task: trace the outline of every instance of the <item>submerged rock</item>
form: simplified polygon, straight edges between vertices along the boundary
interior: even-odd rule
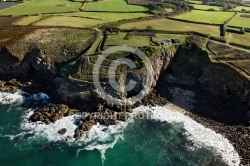
[[[63,135],[67,132],[66,128],[62,128],[62,129],[57,132],[61,135]]]

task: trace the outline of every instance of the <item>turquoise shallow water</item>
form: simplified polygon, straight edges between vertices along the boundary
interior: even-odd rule
[[[20,124],[23,118],[26,108],[4,106],[0,105],[0,147],[1,151],[0,156],[0,165],[7,165],[14,166],[18,165],[33,166],[46,166],[44,165],[67,166],[99,166],[103,165],[108,166],[167,166],[183,166],[187,165],[194,166],[225,165],[222,161],[220,156],[214,154],[212,148],[189,148],[193,147],[193,143],[187,139],[184,134],[185,130],[182,123],[171,123],[154,120],[144,120],[146,119],[137,120],[133,123],[129,123],[123,133],[123,139],[119,139],[113,148],[107,149],[105,153],[105,159],[102,159],[100,151],[96,150],[84,150],[84,145],[72,144],[68,144],[64,142],[50,142],[43,136],[32,139],[34,133],[25,132],[20,128]],[[98,143],[98,139],[94,141]]]

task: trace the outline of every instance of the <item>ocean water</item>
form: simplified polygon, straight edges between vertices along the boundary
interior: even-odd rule
[[[57,166],[120,166],[186,166],[207,166],[214,165],[218,166],[229,165],[239,165],[240,157],[228,140],[211,130],[206,128],[189,118],[175,111],[161,107],[146,107],[142,106],[136,109],[127,122],[121,122],[117,125],[107,127],[97,124],[91,130],[87,138],[76,140],[68,136],[72,136],[76,127],[75,123],[82,115],[73,115],[62,119],[53,124],[47,125],[40,123],[29,123],[27,120],[32,113],[29,107],[38,107],[45,104],[48,96],[42,94],[25,99],[19,94],[14,95],[4,94],[0,94],[0,132],[0,165],[7,165],[44,166],[48,165]],[[67,132],[62,136],[56,132],[62,128],[67,128]],[[13,100],[6,100],[6,98],[12,98]],[[105,127],[107,131],[102,131]],[[70,141],[65,141],[67,137]]]

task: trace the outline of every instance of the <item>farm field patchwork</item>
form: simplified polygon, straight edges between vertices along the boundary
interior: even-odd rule
[[[46,26],[44,25],[53,26],[60,26],[79,27],[88,28],[101,24],[108,22],[114,22],[125,19],[130,19],[143,17],[147,16],[151,16],[150,15],[142,13],[105,13],[105,17],[103,17],[103,13],[95,12],[77,12],[75,13],[69,13],[62,15],[55,15],[53,16],[36,23],[35,25],[41,25]]]
[[[60,16],[54,16],[50,17],[34,24],[34,25],[45,26],[60,26],[75,27],[90,28],[96,25],[100,24],[105,23],[105,21],[93,19],[83,18],[76,17]]]
[[[195,9],[206,10],[213,9],[217,11],[223,10],[222,9],[222,7],[217,6],[203,5],[195,4],[191,4],[193,5]]]
[[[234,43],[247,46],[250,46],[250,33],[241,34],[231,33],[227,32],[227,35],[226,36],[229,43]]]
[[[128,33],[120,33],[116,35],[110,35],[110,37],[107,41],[106,46],[121,45],[139,46],[137,47],[141,46],[148,46],[150,41],[150,37],[148,36],[131,36],[127,39],[124,39],[127,34]]]
[[[188,1],[188,2],[196,4],[202,4],[202,2],[198,0],[190,0],[192,1]]]
[[[246,14],[248,13],[238,13],[229,24],[229,26],[233,26],[240,27],[250,28],[250,17],[249,18],[245,17],[243,17],[240,15]],[[249,17],[250,15],[248,12]]]
[[[19,5],[13,7],[8,9],[2,10],[0,11],[0,15],[29,15],[33,14],[50,13],[56,13],[74,11],[78,11],[82,4],[81,2],[77,2],[65,0],[31,0],[33,1],[28,1]]]
[[[184,43],[186,38],[187,36],[188,38],[188,35],[184,35],[174,34],[157,34],[154,36],[154,40],[156,41],[160,41],[168,39],[179,39],[181,43]]]
[[[156,30],[176,31],[196,31],[202,33],[210,34],[214,36],[219,36],[220,34],[220,28],[219,26],[209,25],[197,24],[193,23],[189,23],[167,19],[153,19],[155,20],[139,21],[141,22],[128,23],[121,25],[120,28],[125,29],[131,29],[135,28],[140,29],[144,29],[148,26],[150,26],[154,28]]]
[[[218,12],[208,11],[194,10],[191,12],[185,13],[177,16],[173,18],[181,19],[182,20],[186,20],[194,22],[198,22],[212,24],[222,24],[227,20],[234,15],[234,12]]]
[[[17,25],[29,25],[36,21],[40,20],[40,19],[44,17],[41,16],[26,16],[28,17],[24,17],[24,18],[20,20],[15,23]]]
[[[140,6],[134,5],[130,5],[124,0],[104,0],[97,2],[93,2],[85,3],[81,9],[87,11],[111,11],[122,12],[141,11],[146,11],[147,9],[147,8]]]
[[[250,11],[250,7],[244,6],[238,6],[233,10],[238,11],[242,11],[240,10],[244,9],[248,11]]]
[[[101,12],[77,12],[73,13],[67,13],[63,15],[66,16],[77,16],[89,18],[93,18],[101,20],[106,20],[104,21],[110,22],[117,21],[125,19],[131,19],[138,18],[142,17],[151,16],[150,14],[140,13],[112,13],[105,12],[105,14],[103,13]],[[105,17],[103,16],[105,15]]]

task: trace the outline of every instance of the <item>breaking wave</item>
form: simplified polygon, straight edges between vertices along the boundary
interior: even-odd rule
[[[86,150],[90,151],[96,149],[100,151],[103,162],[105,161],[105,151],[110,148],[113,148],[117,142],[124,139],[123,133],[128,124],[133,124],[137,118],[145,118],[145,114],[148,120],[164,121],[170,123],[181,123],[184,125],[185,133],[184,133],[188,140],[192,141],[194,146],[190,148],[203,147],[213,147],[214,153],[222,157],[222,160],[229,165],[235,166],[240,164],[240,157],[230,142],[220,134],[212,130],[207,128],[181,113],[169,108],[159,107],[161,106],[156,107],[140,106],[131,113],[129,119],[125,122],[118,122],[118,124],[113,126],[103,126],[99,124],[94,125],[84,138],[78,139],[73,138],[74,132],[77,127],[76,122],[81,118],[81,114],[77,114],[62,118],[54,123],[47,125],[41,122],[30,122],[29,118],[33,113],[33,109],[27,110],[23,116],[21,124],[22,133],[15,135],[5,135],[11,139],[28,134],[29,134],[28,140],[32,141],[44,139],[50,142],[64,142],[72,146],[78,147],[76,158],[79,152]],[[24,97],[24,92],[20,91],[15,94],[0,93],[0,104],[20,104],[28,100],[37,101],[42,100],[47,101],[49,97],[46,94],[42,93],[37,94]],[[60,135],[58,131],[63,128],[66,128],[66,132],[64,135]]]

